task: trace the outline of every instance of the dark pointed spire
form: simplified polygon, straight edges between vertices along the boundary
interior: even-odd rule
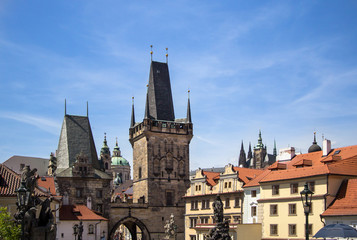
[[[149,79],[148,90],[148,100],[149,118],[152,119],[159,120],[174,121],[175,119],[171,87],[168,65],[167,63],[164,63],[152,61],[151,63]]]
[[[106,154],[110,155],[110,150],[107,144],[106,133],[104,133],[104,138],[103,145],[101,149],[101,155]]]
[[[314,132],[314,139],[313,144],[317,144],[316,137],[316,132]]]
[[[188,90],[188,99],[187,110],[187,114],[186,121],[187,123],[191,123],[192,121],[191,115],[190,102],[190,90]]]
[[[153,45],[150,45],[151,50],[150,52],[151,58],[151,62],[152,60],[153,51],[152,48],[153,50]]]
[[[132,97],[132,108],[131,121],[130,128],[133,128],[135,124],[135,120],[134,105],[134,97]]]
[[[242,140],[240,153],[238,165],[240,167],[247,167],[246,164],[246,157],[244,149],[243,140]]]
[[[249,148],[247,158],[250,159],[252,158],[252,153],[251,144],[249,141]]]
[[[277,156],[276,142],[275,138],[274,140],[274,144],[273,155],[276,156]]]

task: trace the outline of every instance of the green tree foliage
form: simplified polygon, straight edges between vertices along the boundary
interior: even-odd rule
[[[15,223],[11,216],[6,207],[0,207],[0,239],[3,240],[9,240],[20,239],[21,235],[21,226]]]

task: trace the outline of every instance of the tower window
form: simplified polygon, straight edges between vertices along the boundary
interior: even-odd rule
[[[173,192],[171,191],[166,191],[166,205],[169,206],[173,206]]]
[[[138,174],[138,178],[141,179],[142,177],[142,169],[143,168],[139,167]]]
[[[106,161],[105,165],[105,169],[108,170],[108,163]]]

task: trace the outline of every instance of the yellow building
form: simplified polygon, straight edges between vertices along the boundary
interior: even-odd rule
[[[185,240],[203,240],[208,231],[215,226],[213,219],[213,211],[212,204],[217,194],[219,194],[224,205],[224,218],[230,222],[230,234],[233,240],[238,239],[237,230],[241,228],[240,226],[242,221],[242,202],[244,195],[242,187],[251,179],[263,172],[263,170],[235,167],[230,164],[224,168],[224,172],[205,171],[200,169],[197,170],[195,175],[191,179],[191,185],[185,197],[186,202],[185,227]],[[251,229],[259,229],[258,233],[261,231],[258,225],[250,225]]]
[[[303,239],[305,235],[305,217],[300,193],[304,188],[306,182],[313,193],[312,204],[309,216],[309,234],[311,236],[324,226],[320,216],[327,208],[335,198],[339,188],[344,179],[353,178],[357,178],[357,146],[344,147],[331,150],[329,141],[325,139],[324,149],[294,156],[291,160],[277,162],[269,167],[264,177],[259,181],[261,194],[258,203],[258,208],[261,213],[262,233],[262,239]]]

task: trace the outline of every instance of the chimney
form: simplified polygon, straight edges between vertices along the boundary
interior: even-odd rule
[[[326,156],[330,153],[331,149],[331,141],[327,139],[324,139],[323,142],[323,156]]]
[[[295,155],[295,148],[293,147],[290,147],[282,149],[279,150],[279,154],[276,158],[277,161],[290,161]]]

